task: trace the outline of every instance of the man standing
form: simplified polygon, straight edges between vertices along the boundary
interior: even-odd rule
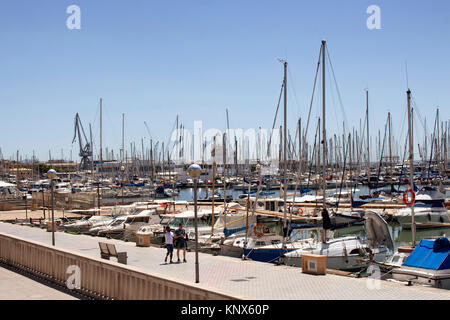
[[[183,249],[183,262],[187,262],[186,259],[186,234],[184,229],[182,223],[180,223],[178,228],[175,232],[174,239],[176,239],[176,243],[177,253],[178,262],[180,262],[180,257],[179,255],[180,249]]]

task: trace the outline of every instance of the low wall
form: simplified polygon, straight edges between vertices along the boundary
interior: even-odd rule
[[[72,275],[68,273],[68,267],[74,265],[80,267],[80,288],[75,290],[85,295],[98,299],[143,300],[203,300],[207,299],[220,300],[236,298],[223,293],[210,291],[197,285],[172,279],[166,279],[159,276],[150,274],[145,270],[134,267],[122,265],[113,261],[92,258],[72,251],[61,249],[13,236],[0,233],[0,261],[6,264],[23,270],[65,286],[67,279]]]

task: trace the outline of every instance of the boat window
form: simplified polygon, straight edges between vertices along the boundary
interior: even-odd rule
[[[258,246],[264,246],[265,244],[265,242],[263,241],[256,241],[255,245]]]
[[[112,226],[116,226],[121,224],[125,221],[123,220],[118,220],[114,221],[111,225]]]
[[[274,244],[278,244],[282,241],[278,240],[272,240],[271,243]]]
[[[350,253],[351,254],[358,254],[359,253],[359,249],[355,248],[357,249],[353,249]]]

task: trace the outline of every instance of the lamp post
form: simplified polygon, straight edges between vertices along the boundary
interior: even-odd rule
[[[199,284],[199,272],[198,249],[198,229],[197,206],[197,184],[198,178],[201,174],[202,169],[201,168],[198,164],[191,164],[193,165],[189,166],[188,171],[189,176],[193,178],[194,182],[194,217],[195,239],[195,282]]]
[[[54,231],[55,227],[54,222],[54,179],[56,178],[57,174],[57,173],[54,169],[50,169],[47,173],[47,177],[51,180],[51,200],[52,210],[51,219],[52,239],[52,245],[55,246],[55,236]]]

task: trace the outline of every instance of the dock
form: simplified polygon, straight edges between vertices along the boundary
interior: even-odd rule
[[[379,288],[375,288],[367,283],[372,279],[354,278],[333,274],[319,276],[306,274],[299,268],[249,261],[228,257],[199,253],[200,283],[195,285],[194,260],[194,252],[187,252],[187,263],[164,264],[164,260],[166,249],[151,247],[137,247],[135,243],[84,235],[74,235],[56,231],[56,247],[51,247],[51,233],[41,229],[0,222],[0,260],[6,251],[4,243],[13,238],[22,243],[17,249],[29,244],[29,250],[42,246],[47,252],[58,251],[55,257],[61,256],[65,253],[80,257],[71,261],[80,259],[80,265],[86,265],[86,261],[90,260],[95,264],[101,278],[96,280],[97,285],[109,286],[107,282],[110,277],[105,275],[108,269],[120,268],[131,273],[139,271],[141,279],[153,277],[190,290],[200,290],[209,297],[219,297],[233,299],[287,300],[291,299],[310,300],[411,300],[450,300],[450,291],[427,287],[410,286],[381,280]],[[107,242],[115,245],[118,251],[126,251],[128,255],[128,265],[123,265],[113,261],[101,261],[98,242]],[[137,280],[129,289],[144,290]],[[37,259],[41,256],[26,251]],[[174,252],[174,261],[176,261],[176,252]]]

